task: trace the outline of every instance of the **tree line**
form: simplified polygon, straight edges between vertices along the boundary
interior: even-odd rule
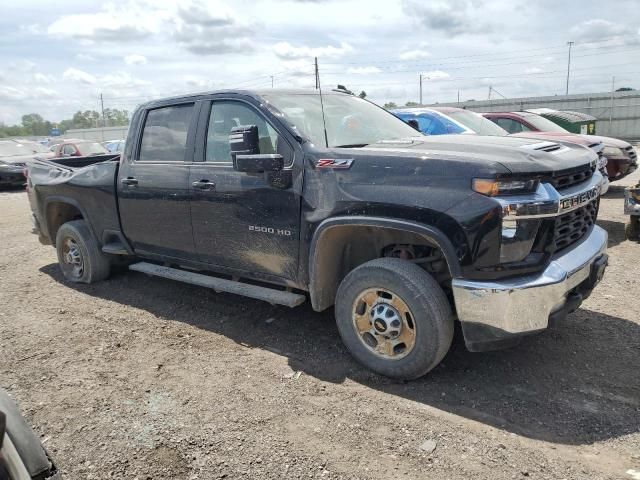
[[[104,126],[108,127],[125,126],[129,125],[129,112],[126,110],[122,110],[106,108],[104,111],[104,119],[99,112],[93,110],[79,111],[75,113],[71,119],[66,119],[59,122],[53,122],[46,120],[38,113],[32,113],[21,116],[21,124],[11,125],[7,125],[0,122],[0,138],[5,137],[38,136],[50,136],[52,128],[56,127],[63,134],[70,129],[77,129],[92,128]]]

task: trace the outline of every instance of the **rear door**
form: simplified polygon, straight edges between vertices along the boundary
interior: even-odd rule
[[[141,125],[138,144],[134,146],[130,157],[125,156],[119,174],[118,191],[120,214],[123,230],[136,252],[142,254],[152,254],[177,258],[191,258],[195,255],[189,203],[189,163],[192,159],[195,128],[197,121],[196,104],[192,102],[154,108],[147,111]]]
[[[301,161],[295,163],[293,142],[250,102],[221,99],[202,109],[195,160],[190,171],[191,199],[191,210],[196,250],[204,262],[261,276],[278,277],[290,280],[297,278],[300,208],[302,184]],[[234,170],[229,147],[229,135],[231,128],[242,125],[257,125],[259,134],[261,154],[282,154],[285,162],[285,170],[276,174],[248,174]]]

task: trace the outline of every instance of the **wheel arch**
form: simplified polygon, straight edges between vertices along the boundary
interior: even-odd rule
[[[383,217],[366,216],[335,217],[324,220],[316,229],[312,238],[309,259],[309,290],[311,302],[314,310],[321,311],[333,305],[338,286],[347,273],[362,263],[379,257],[376,247],[400,238],[405,243],[410,243],[414,240],[436,247],[442,251],[449,272],[452,277],[460,276],[460,265],[453,246],[443,232],[435,227],[417,222]],[[355,244],[357,252],[352,251]]]
[[[63,224],[73,220],[77,220],[81,219],[86,221],[90,231],[95,237],[95,233],[83,208],[75,199],[63,196],[51,196],[46,199],[44,209],[47,232],[52,244],[55,246],[57,231]]]

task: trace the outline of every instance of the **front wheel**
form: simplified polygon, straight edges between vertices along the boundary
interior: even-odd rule
[[[361,363],[373,371],[389,377],[408,380],[422,376],[435,367],[442,359],[450,348],[454,329],[452,311],[446,296],[442,289],[429,273],[411,262],[394,258],[382,258],[365,263],[349,273],[339,287],[336,299],[336,321],[341,338],[353,356]]]
[[[626,239],[631,240],[640,240],[640,216],[630,216],[630,220],[625,226],[625,235]]]
[[[108,278],[111,268],[111,264],[107,255],[102,252],[88,226],[84,220],[75,220],[63,224],[59,229],[56,236],[56,247],[59,265],[64,276],[67,280],[76,283],[94,283]]]

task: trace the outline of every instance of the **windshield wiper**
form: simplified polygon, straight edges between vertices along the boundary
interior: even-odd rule
[[[352,144],[338,145],[333,148],[360,148],[369,145],[368,143],[363,143],[365,144],[360,143],[362,144]]]

